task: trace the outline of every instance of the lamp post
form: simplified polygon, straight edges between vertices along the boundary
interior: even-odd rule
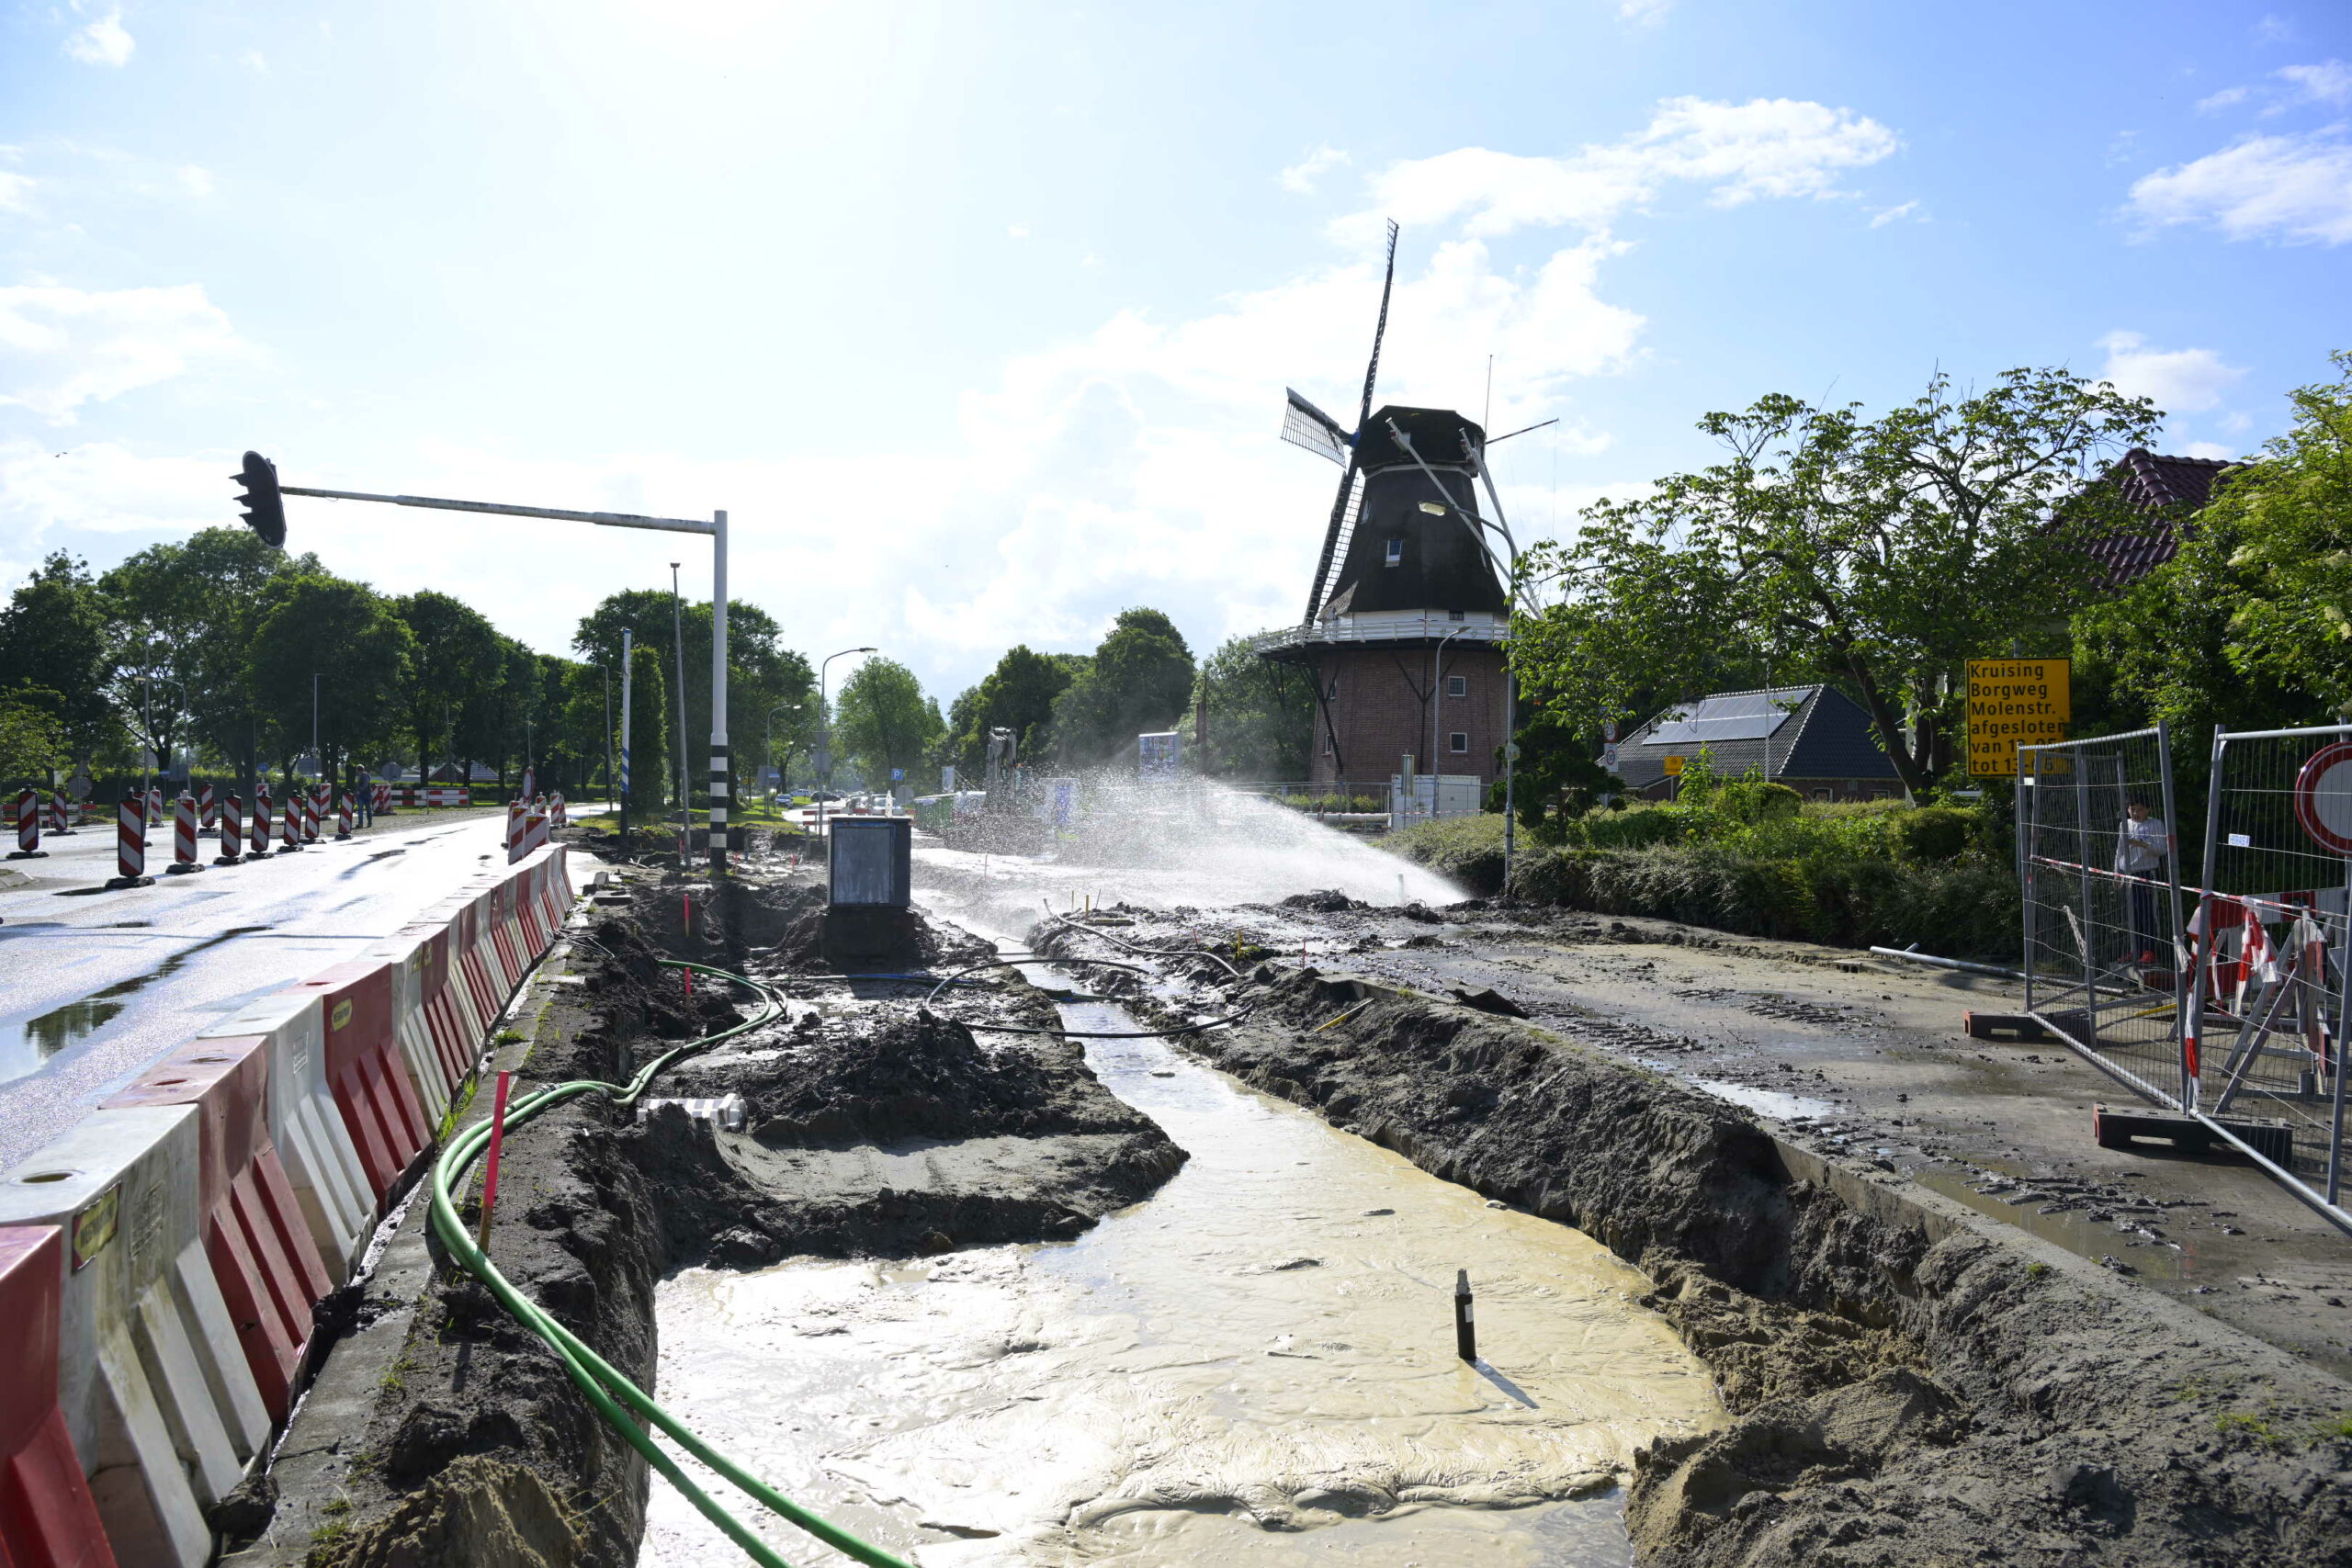
[[[875,647],[867,646],[841,650],[827,656],[820,661],[820,740],[816,761],[819,777],[817,829],[820,837],[823,833],[827,802],[823,797],[830,793],[831,768],[830,710],[827,695],[827,682],[830,664],[833,660],[852,654],[876,652]]]
[[[256,455],[249,455],[241,481],[257,491],[243,500],[260,514],[247,519],[269,544],[283,548],[282,496],[362,501],[413,507],[587,523],[598,525],[704,535],[713,540],[713,704],[711,740],[710,864],[716,874],[727,870],[728,735],[726,730],[727,569],[728,513],[717,510],[707,521],[489,503],[416,496],[353,492],[278,485],[274,467]]]
[[[670,562],[673,579],[673,644],[675,677],[677,692],[678,735],[682,738],[678,758],[681,795],[681,828],[680,867],[684,867],[690,858],[691,838],[691,799],[689,765],[684,747],[684,738],[687,732],[683,654],[682,604],[678,587],[678,572],[681,562]],[[724,852],[718,838],[722,837],[715,821],[713,846],[715,852]]]
[[[1442,704],[1443,696],[1443,655],[1446,646],[1468,628],[1466,625],[1450,632],[1441,640],[1436,652],[1430,696],[1431,716],[1431,744],[1430,752],[1432,789],[1430,818],[1434,820],[1438,814],[1439,741],[1442,726]],[[1411,780],[1407,780],[1408,789],[1411,789]]]

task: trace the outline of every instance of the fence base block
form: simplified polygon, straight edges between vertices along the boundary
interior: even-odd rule
[[[1997,1013],[1969,1010],[1963,1011],[1963,1033],[1970,1038],[2011,1041],[2021,1043],[2054,1043],[2054,1038],[2035,1017],[2030,1014]]]
[[[2210,1154],[2218,1139],[2212,1130],[2196,1118],[2176,1113],[2135,1108],[2121,1110],[2095,1104],[2093,1115],[2095,1141],[2102,1147],[2120,1150],[2132,1149],[2137,1139],[2166,1141],[2180,1154],[2199,1156]],[[2229,1132],[2267,1158],[2281,1166],[2292,1167],[2292,1125],[2281,1121],[2228,1118],[2223,1122]]]

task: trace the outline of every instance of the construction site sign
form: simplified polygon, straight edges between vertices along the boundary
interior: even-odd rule
[[[1980,775],[2014,776],[2018,772],[2018,746],[2064,741],[2071,716],[2071,660],[2064,658],[1975,660],[1968,662],[1968,745],[1971,773]]]

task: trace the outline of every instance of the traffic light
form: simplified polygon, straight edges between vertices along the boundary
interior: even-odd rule
[[[278,479],[274,465],[256,452],[246,451],[240,474],[232,477],[242,488],[238,500],[242,520],[272,547],[283,549],[287,529]]]

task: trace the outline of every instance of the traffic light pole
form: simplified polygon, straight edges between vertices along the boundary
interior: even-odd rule
[[[709,825],[709,863],[716,874],[727,871],[729,787],[729,739],[727,730],[727,562],[728,513],[717,510],[708,521],[553,509],[405,495],[390,495],[276,485],[277,495],[368,502],[411,507],[587,523],[597,525],[704,535],[712,537],[714,551],[712,701]]]

